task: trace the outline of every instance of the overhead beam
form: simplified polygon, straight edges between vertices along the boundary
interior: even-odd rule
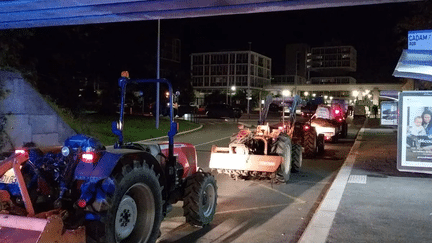
[[[409,2],[420,1],[418,0],[299,0],[271,1],[267,0],[227,0],[223,1],[217,0],[186,1],[182,0],[160,0],[146,1],[140,0],[136,1],[118,0],[85,0],[69,1],[47,0],[37,1],[18,0],[14,1],[0,1],[0,29],[26,28],[52,26],[95,24],[117,22],[140,21],[148,20],[189,18],[241,14],[285,11],[352,6],[377,4]]]

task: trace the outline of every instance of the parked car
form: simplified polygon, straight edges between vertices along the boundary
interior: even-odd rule
[[[189,104],[178,104],[177,113],[177,114],[179,117],[183,117],[185,113],[186,114],[196,114],[197,112],[197,107],[193,106]]]
[[[217,118],[225,117],[236,118],[240,118],[242,114],[242,113],[241,109],[237,108],[235,108],[227,104],[210,104],[206,106],[206,114],[208,117]]]

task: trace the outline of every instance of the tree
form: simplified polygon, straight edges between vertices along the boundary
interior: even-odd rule
[[[34,84],[36,81],[36,60],[31,58],[27,58],[25,51],[26,51],[25,46],[31,39],[34,35],[34,30],[30,29],[15,29],[11,30],[4,30],[0,31],[0,70],[6,71],[19,72],[21,73],[23,77]]]
[[[404,49],[406,49],[408,41],[407,39],[408,31],[417,30],[432,29],[432,15],[430,14],[432,10],[432,1],[428,0],[427,0],[410,4],[414,6],[414,7],[411,13],[410,13],[397,24],[395,28],[395,32],[399,35],[396,48],[399,53]]]

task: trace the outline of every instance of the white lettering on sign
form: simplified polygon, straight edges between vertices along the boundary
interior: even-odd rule
[[[260,163],[259,161],[260,165],[267,166],[273,166],[276,164],[274,162],[264,161],[260,161]]]
[[[408,36],[408,49],[415,50],[432,50],[432,30],[421,30],[419,31],[409,31]]]
[[[0,176],[0,182],[9,184],[14,183],[16,182],[16,178],[14,173],[12,169],[8,170],[1,178]]]
[[[431,36],[431,34],[426,35],[424,34],[420,35],[409,35],[409,41],[414,41],[425,40],[429,40]]]

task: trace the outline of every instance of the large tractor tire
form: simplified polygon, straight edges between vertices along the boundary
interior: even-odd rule
[[[197,172],[197,173],[188,178],[186,184],[184,202],[183,206],[184,214],[186,218],[186,222],[192,225],[199,226],[204,226],[209,224],[213,219],[216,210],[217,200],[217,188],[216,181],[213,175],[209,173],[203,172]]]
[[[275,143],[274,148],[271,150],[276,154],[282,157],[283,157],[283,162],[278,169],[277,174],[282,177],[286,184],[289,180],[291,171],[292,163],[291,157],[292,149],[291,139],[288,136],[284,135],[280,135]]]
[[[317,152],[317,136],[316,131],[314,128],[310,128],[304,135],[304,140],[303,144],[305,157],[308,158],[314,158]]]
[[[293,144],[292,147],[292,158],[291,156],[292,164],[292,172],[299,172],[302,165],[302,149],[301,145],[297,144]]]
[[[321,155],[324,153],[325,147],[325,139],[323,134],[319,134],[317,138],[317,152],[320,156]]]
[[[331,137],[331,143],[337,143],[339,139],[339,134],[335,134],[335,135]]]
[[[342,138],[346,138],[348,134],[348,125],[345,121],[342,125],[341,139]]]
[[[98,242],[127,242],[129,243],[154,242],[158,239],[160,225],[163,218],[162,211],[163,202],[162,197],[162,188],[154,171],[152,170],[144,163],[135,162],[133,165],[124,165],[120,171],[112,176],[116,183],[116,188],[114,194],[106,200],[111,203],[111,208],[107,211],[106,215],[103,215],[101,220],[104,226],[104,237],[95,240]]]

